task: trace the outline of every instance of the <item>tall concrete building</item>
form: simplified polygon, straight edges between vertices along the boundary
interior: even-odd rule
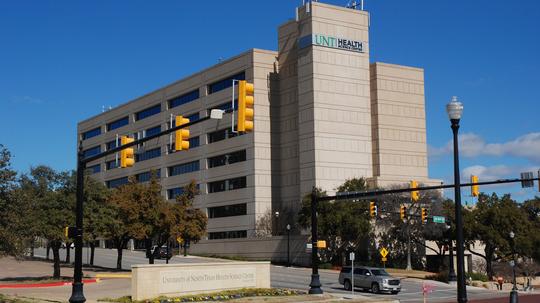
[[[296,10],[296,18],[281,25],[278,30],[278,51],[253,49],[122,105],[79,123],[78,135],[88,156],[116,146],[116,135],[130,135],[138,139],[170,128],[172,115],[188,116],[192,122],[208,115],[212,108],[229,109],[232,105],[233,79],[255,83],[254,132],[239,134],[232,131],[232,114],[225,114],[222,120],[208,120],[191,127],[191,149],[174,153],[170,147],[172,140],[166,136],[148,142],[138,148],[135,165],[130,168],[117,168],[115,157],[111,156],[88,165],[94,176],[112,188],[124,184],[129,176],[134,176],[141,182],[148,181],[150,169],[159,170],[164,195],[172,201],[192,179],[196,181],[201,192],[194,204],[207,212],[209,218],[207,239],[197,244],[197,251],[227,254],[234,250],[253,256],[266,256],[277,251],[276,244],[269,242],[250,246],[257,233],[257,223],[263,215],[281,213],[274,224],[281,230],[288,223],[293,223],[300,206],[301,198],[315,186],[332,192],[347,179],[364,176],[372,186],[383,186],[415,180],[429,184],[437,181],[428,179],[423,69],[383,63],[369,63],[369,15],[366,11],[314,2],[307,2]]]

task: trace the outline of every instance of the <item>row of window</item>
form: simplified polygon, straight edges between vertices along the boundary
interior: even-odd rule
[[[208,85],[207,90],[209,95],[219,91],[223,90],[232,86],[233,80],[245,80],[245,72],[241,72],[237,74],[215,82]],[[168,103],[169,109],[194,101],[200,97],[198,88],[182,95],[169,100]],[[160,113],[162,109],[160,103],[152,106],[135,113],[135,121],[138,121]],[[106,124],[106,130],[111,131],[126,125],[129,124],[129,115]],[[101,126],[82,133],[80,137],[84,140],[97,136],[101,134]],[[230,102],[221,105],[217,108],[226,107],[230,108]],[[197,118],[189,121],[199,120],[197,112]]]
[[[224,217],[237,216],[246,215],[247,213],[247,206],[246,202],[241,204],[227,205],[223,206],[213,207],[208,208],[208,217],[211,218],[219,218]]]
[[[208,193],[220,192],[239,189],[246,188],[246,177],[240,177],[217,181],[211,182],[208,183]],[[241,213],[245,214],[245,210],[242,211],[241,208],[236,208],[234,209],[226,209],[216,210],[216,218],[225,216],[240,215]],[[106,181],[106,186],[109,188],[114,188],[128,183],[128,176],[119,178]],[[168,190],[168,199],[174,199],[178,195],[183,193],[183,189],[178,187],[179,188],[173,188]],[[139,182],[146,182],[150,180],[151,176],[151,172],[145,172],[136,175],[136,180]],[[155,173],[158,178],[160,175],[160,170]],[[231,212],[234,214],[224,215],[223,214],[227,214],[227,212]]]
[[[247,236],[247,231],[245,230],[235,230],[237,231],[232,231],[212,232],[208,233],[208,239],[211,240],[223,239],[240,238],[246,238]]]

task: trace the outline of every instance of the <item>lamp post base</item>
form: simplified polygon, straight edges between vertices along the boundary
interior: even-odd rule
[[[74,282],[72,285],[72,294],[69,300],[70,303],[84,303],[86,300],[83,293],[83,283],[79,282]]]
[[[518,294],[517,290],[513,289],[512,289],[510,293],[510,301],[508,302],[513,303],[518,303]]]
[[[311,280],[309,292],[307,293],[312,294],[323,294],[323,290],[321,289],[321,285],[320,281],[319,276],[318,274],[312,274],[311,276]]]

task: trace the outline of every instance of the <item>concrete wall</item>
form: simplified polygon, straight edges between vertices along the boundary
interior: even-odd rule
[[[266,238],[236,239],[212,240],[213,241],[204,240],[192,245],[189,251],[192,254],[199,255],[234,256],[244,258],[248,260],[268,260],[274,262],[287,263],[287,236],[275,236]],[[309,237],[300,235],[291,235],[290,240],[290,259],[292,264],[306,266],[311,264],[311,254],[306,251],[306,245]]]
[[[177,296],[189,294],[210,292],[231,289],[237,289],[250,287],[261,288],[270,288],[270,262],[224,262],[222,263],[167,264],[137,265],[132,265],[132,299],[136,301],[155,298],[159,296]]]
[[[383,186],[400,183],[406,183],[412,180],[416,180],[425,183],[430,183],[428,176],[428,168],[425,116],[424,76],[424,69],[376,62],[370,65],[371,106],[373,147],[373,183],[377,186]]]

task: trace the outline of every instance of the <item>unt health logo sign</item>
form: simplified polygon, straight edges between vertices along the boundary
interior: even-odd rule
[[[323,35],[319,34],[312,34],[300,38],[298,41],[299,48],[304,48],[310,45],[314,45],[350,51],[362,53],[364,52],[363,47],[363,42],[330,36]]]

